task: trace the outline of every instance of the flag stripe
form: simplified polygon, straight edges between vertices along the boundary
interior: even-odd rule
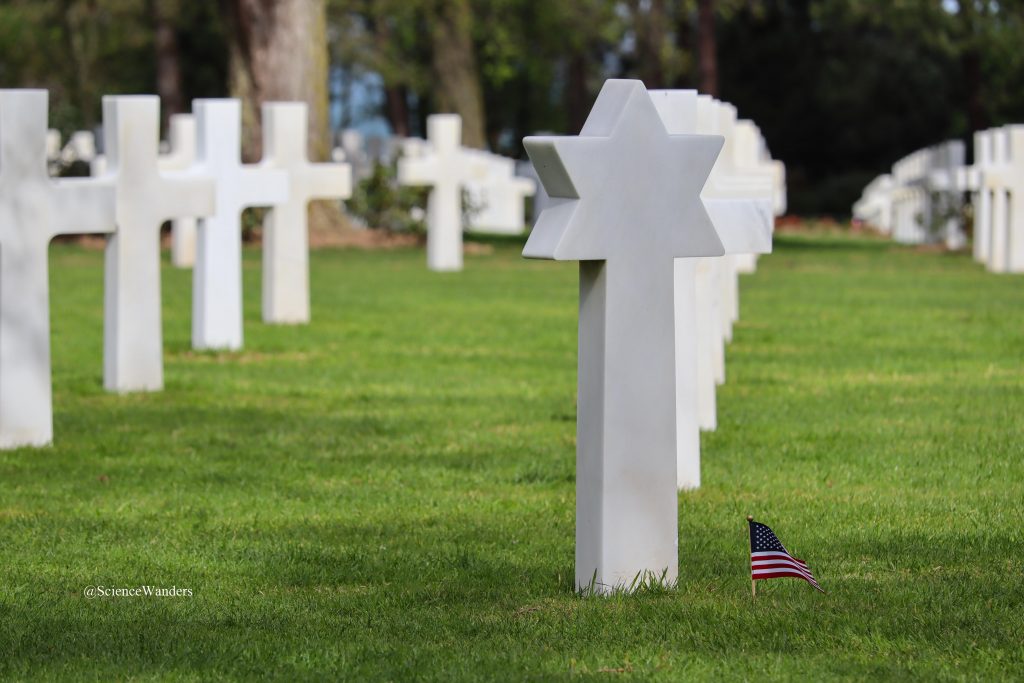
[[[796,577],[816,586],[818,582],[814,581],[814,577],[810,577],[805,573],[800,572],[795,569],[764,569],[757,571],[751,571],[751,578],[756,579],[771,579],[774,577]]]
[[[802,578],[812,583],[817,583],[812,576],[791,568],[771,568],[767,569],[757,570],[752,571],[752,578],[770,578],[776,575],[791,576]]]
[[[796,562],[789,558],[783,557],[777,557],[775,558],[752,558],[751,563],[752,567],[756,567],[776,563],[786,563],[809,572],[809,568],[804,564]]]
[[[788,570],[791,570],[813,578],[813,574],[809,571],[793,565],[784,563],[773,563],[773,564],[754,566],[750,567],[752,572],[761,571]]]
[[[751,567],[752,571],[758,571],[778,569],[792,569],[809,577],[814,578],[810,571],[788,562],[775,562],[773,563],[756,564]]]
[[[774,578],[786,578],[786,577],[802,579],[810,584],[820,591],[824,592],[816,582],[798,573],[786,570],[788,571],[783,571],[759,574],[752,577],[753,580],[762,580]]]
[[[806,566],[806,563],[800,559],[792,556],[787,553],[774,551],[751,552],[751,558],[759,558],[784,557],[795,561]]]

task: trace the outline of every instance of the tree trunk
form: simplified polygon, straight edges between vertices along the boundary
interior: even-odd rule
[[[171,3],[166,0],[151,0],[151,14],[154,26],[154,42],[156,62],[156,88],[161,100],[161,114],[162,130],[167,131],[170,116],[185,111],[180,55],[175,26],[172,17]]]
[[[93,130],[98,121],[100,94],[96,92],[96,86],[93,76],[96,67],[99,39],[97,16],[99,9],[95,1],[79,2],[72,0],[64,0],[61,4],[63,24],[63,29],[67,38],[68,62],[73,65],[70,71],[72,80],[68,85],[68,91],[72,93],[82,117],[83,129]]]
[[[385,114],[394,135],[404,138],[410,135],[408,96],[408,89],[405,83],[385,83],[384,91],[385,97]],[[375,40],[376,48],[381,54],[387,53],[392,37],[391,25],[386,17],[372,17],[370,24],[372,28]]]
[[[987,123],[983,98],[984,78],[983,80],[981,51],[979,45],[979,23],[989,18],[979,14],[978,9],[972,1],[962,0],[959,3],[959,12],[962,44],[961,61],[965,81],[966,113],[970,133],[987,128]]]
[[[568,118],[568,131],[572,134],[578,134],[586,120],[591,102],[587,88],[587,56],[580,51],[570,54],[568,68],[568,80],[566,90],[566,106]]]
[[[639,75],[648,88],[666,88],[663,47],[666,37],[666,19],[665,0],[650,0],[645,12],[637,6],[635,12],[638,43],[637,50],[639,61]]]
[[[675,26],[675,47],[678,54],[689,56],[693,55],[693,29],[690,14],[681,7],[677,7]],[[686,68],[678,70],[672,80],[671,87],[677,89],[684,89],[693,88],[694,75],[690,63],[687,63]]]
[[[328,158],[331,145],[328,115],[328,56],[325,0],[226,0],[230,25],[230,88],[232,95],[242,100],[243,118],[243,157],[251,162],[262,157],[261,105],[268,101],[305,101],[309,108],[309,156],[314,161]]]
[[[702,93],[718,97],[718,79],[717,56],[715,29],[715,0],[698,0],[698,34],[700,83],[699,88]]]
[[[325,0],[223,0],[226,4],[229,26],[229,84],[232,95],[242,101],[242,158],[253,163],[262,157],[261,104],[270,101],[305,101],[309,109],[308,156],[313,162],[329,159],[332,144],[328,114],[329,82]],[[336,202],[317,201],[310,204],[310,231],[315,232],[350,227]]]
[[[392,129],[393,134],[400,137],[408,137],[410,133],[409,120],[409,112],[407,98],[407,90],[405,86],[390,86],[385,88],[385,92],[388,121]]]
[[[438,106],[441,111],[459,114],[462,118],[462,145],[481,149],[486,147],[485,120],[482,91],[472,39],[472,12],[468,0],[437,0],[432,30],[433,58]]]

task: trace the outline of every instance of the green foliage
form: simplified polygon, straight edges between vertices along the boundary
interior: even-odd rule
[[[387,163],[375,163],[371,174],[357,183],[352,196],[346,203],[346,208],[349,214],[368,227],[397,232],[425,233],[425,223],[412,217],[414,208],[425,206],[427,189],[404,186],[397,184],[397,160]]]
[[[267,327],[259,322],[260,251],[247,248],[244,258],[246,350],[236,353],[195,353],[189,349],[190,272],[164,269],[166,391],[120,397],[101,390],[103,253],[58,244],[51,249],[56,444],[51,448],[0,453],[0,545],[4,553],[0,598],[0,678],[16,680],[655,680],[1000,680],[1024,669],[1024,569],[1020,483],[1024,477],[1021,281],[987,274],[966,257],[922,254],[877,240],[780,237],[754,276],[742,278],[742,318],[728,352],[728,381],[719,391],[719,431],[703,436],[703,488],[680,495],[680,578],[677,590],[581,599],[573,591],[577,266],[523,260],[513,243],[467,259],[465,272],[439,276],[424,269],[421,250],[312,252],[312,325]],[[750,601],[747,513],[771,525],[791,550],[810,563],[828,595],[792,579],[762,583]],[[193,598],[85,600],[81,590],[97,584],[189,587]]]
[[[5,87],[37,87],[50,89],[50,125],[67,135],[76,130],[93,128],[101,122],[101,96],[108,94],[133,94],[155,92],[155,64],[154,27],[149,0],[6,0],[0,4],[0,83]],[[223,96],[226,91],[226,47],[217,2],[171,2],[159,0],[166,10],[172,10],[178,38],[185,92],[188,99],[204,96]]]
[[[976,129],[1024,120],[1024,0],[955,0],[717,0],[720,93],[763,128],[774,155],[787,163],[791,211],[801,214],[845,214],[865,183],[913,150],[951,138],[967,138]],[[696,0],[468,0],[490,147],[499,153],[522,156],[521,138],[541,131],[576,133],[604,79],[611,77],[643,78],[656,87],[693,87],[696,83]],[[0,3],[0,85],[48,87],[52,93],[51,123],[66,133],[98,124],[101,94],[155,90],[152,0],[8,0]],[[432,69],[432,31],[439,0],[327,0],[331,62],[351,78],[377,74],[389,96],[405,104],[390,111],[383,95],[359,111],[344,107],[344,126],[370,114],[405,119],[413,133],[422,132],[424,118],[438,108],[439,74]],[[177,30],[186,98],[224,95],[227,87],[227,46],[223,2],[160,1]],[[333,96],[348,103],[349,80]]]

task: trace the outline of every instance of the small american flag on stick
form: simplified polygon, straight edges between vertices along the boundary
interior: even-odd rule
[[[821,593],[825,592],[815,579],[805,562],[790,555],[774,533],[768,526],[754,521],[752,516],[747,516],[750,533],[752,594],[756,595],[755,581],[760,580],[785,577],[793,577],[805,580]]]

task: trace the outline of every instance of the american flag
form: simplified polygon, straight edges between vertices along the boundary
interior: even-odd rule
[[[751,576],[753,581],[784,577],[793,577],[805,580],[818,590],[824,593],[805,562],[790,555],[774,533],[768,526],[754,521],[748,517],[750,532],[751,556]]]

